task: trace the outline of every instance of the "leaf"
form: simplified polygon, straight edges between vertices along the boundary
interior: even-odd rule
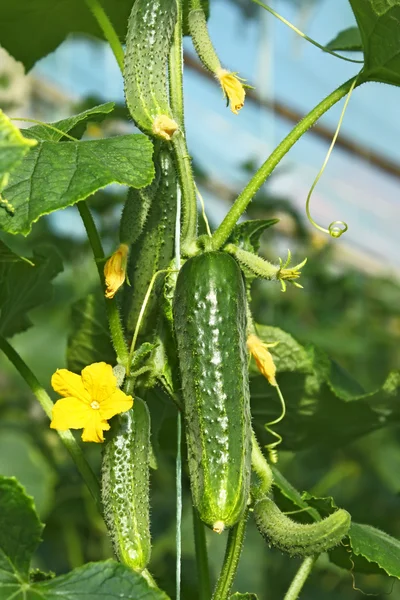
[[[357,21],[361,36],[365,60],[362,78],[365,81],[375,81],[400,86],[400,0],[349,0]]]
[[[56,122],[48,123],[53,127],[66,133],[72,132],[72,136],[77,138],[81,137],[88,122],[91,121],[100,121],[113,111],[115,104],[114,102],[110,102],[97,106],[78,114]],[[29,138],[39,141],[50,141],[57,142],[63,139],[68,139],[58,132],[44,125],[36,125],[23,131],[24,135]]]
[[[270,219],[266,220],[262,219],[255,219],[250,221],[246,221],[235,226],[231,234],[227,243],[232,243],[250,252],[258,252],[260,245],[260,237],[265,230],[279,222],[279,219]]]
[[[326,45],[326,48],[332,51],[363,51],[363,47],[359,28],[355,26],[346,29],[339,32],[337,36]]]
[[[0,599],[5,600],[36,600],[40,598],[47,600],[76,600],[83,597],[87,600],[120,600],[120,598],[131,598],[137,600],[168,600],[167,595],[157,588],[151,588],[144,578],[127,567],[112,560],[95,563],[90,563],[67,574],[46,580],[34,574],[33,582],[29,582],[29,566],[32,555],[38,545],[43,527],[38,518],[31,498],[26,495],[21,485],[13,478],[0,477]]]
[[[0,240],[0,263],[4,263],[25,262],[33,266],[35,265],[28,259],[19,256],[12,251],[4,242]]]
[[[26,495],[24,490],[14,477],[10,478],[0,476],[0,591],[2,583],[18,581],[16,571],[26,581],[28,577],[29,567],[32,554],[38,545],[43,527],[39,520],[34,507],[32,498]]]
[[[4,212],[0,214],[0,228],[12,233],[22,233],[26,235],[30,232],[32,224],[44,215],[73,204],[88,197],[96,191],[112,183],[117,183],[137,188],[148,185],[154,176],[154,166],[152,160],[152,144],[146,136],[140,134],[119,136],[101,140],[57,143],[45,141],[38,144],[22,161],[12,173],[8,186],[3,192],[4,197],[15,207],[15,213],[12,217]]]
[[[295,505],[302,509],[308,509],[307,512],[313,519],[317,521],[321,518],[317,510],[309,505],[303,497],[286,479],[278,469],[275,465],[271,465],[273,476],[273,485],[279,488],[280,492]]]
[[[23,137],[19,129],[15,127],[5,114],[0,109],[0,193],[5,185],[7,185],[10,173],[37,142]]]
[[[231,595],[230,600],[258,600],[258,596],[256,594],[250,593],[244,593],[236,592],[235,594]]]
[[[116,359],[115,352],[111,343],[106,313],[104,297],[100,294],[91,294],[73,304],[71,312],[71,316],[72,330],[68,338],[67,353],[67,361],[68,369],[79,374],[85,366],[93,363],[103,361],[109,364],[116,364]]]
[[[23,262],[4,263],[0,261],[0,332],[3,336],[8,337],[25,330],[32,325],[27,312],[52,298],[52,289],[51,280],[62,271],[62,264],[59,256],[51,246],[36,251],[33,258],[34,266]]]

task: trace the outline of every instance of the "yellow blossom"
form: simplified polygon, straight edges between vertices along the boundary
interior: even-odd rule
[[[249,334],[247,341],[247,345],[249,350],[256,362],[258,368],[261,373],[268,381],[272,386],[278,386],[275,378],[276,372],[276,367],[274,363],[273,358],[268,348],[276,345],[276,343],[268,344],[264,343],[254,334]]]
[[[238,111],[243,107],[245,98],[245,89],[239,78],[235,74],[224,69],[221,69],[215,74],[220,83],[226,97],[229,101],[231,110],[234,114],[238,114]]]
[[[117,387],[117,382],[111,366],[103,362],[89,365],[83,369],[80,376],[66,369],[58,369],[52,377],[51,383],[54,390],[64,397],[55,403],[52,414],[51,428],[59,430],[76,429],[83,428],[82,441],[103,442],[104,438],[103,431],[110,430],[110,425],[106,422],[115,415],[129,410],[133,404],[133,399]]]
[[[166,115],[158,115],[154,120],[152,126],[152,130],[155,135],[169,141],[174,133],[178,128],[178,124],[172,119]]]
[[[110,257],[105,264],[104,269],[106,288],[105,296],[110,299],[114,297],[114,296],[125,280],[126,274],[127,260],[129,249],[128,245],[122,243],[117,250]]]

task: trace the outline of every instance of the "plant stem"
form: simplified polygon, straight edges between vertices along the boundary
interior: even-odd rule
[[[212,600],[228,600],[230,593],[236,574],[242,549],[247,521],[248,509],[246,509],[245,513],[238,523],[230,530],[223,564],[217,584],[212,597]]]
[[[117,34],[110,20],[98,0],[84,0],[94,16],[106,39],[109,43],[122,74],[124,71],[124,50]]]
[[[116,300],[114,299],[105,299],[107,315],[113,345],[117,355],[118,362],[128,368],[128,361],[129,357],[128,348],[126,343]],[[99,235],[91,213],[85,201],[77,203],[78,209],[86,230],[95,260],[100,279],[102,291],[104,289],[104,276],[102,263],[103,263],[105,256]]]
[[[3,336],[0,336],[0,348],[4,353],[20,374],[36,397],[47,416],[52,419],[53,402],[34,374],[16,351]],[[76,466],[87,486],[101,514],[102,514],[102,509],[100,489],[97,478],[83,454],[81,449],[70,430],[64,431],[57,430],[58,435],[70,454]]]
[[[273,476],[272,471],[260,448],[254,432],[252,430],[252,452],[251,459],[252,467],[255,472],[260,480],[260,485],[258,489],[261,496],[267,495],[273,483]]]
[[[285,596],[284,595],[284,600],[296,600],[299,596],[300,593],[307,578],[311,572],[314,565],[319,555],[306,557],[300,566]]]
[[[324,99],[301,120],[276,148],[255,174],[238,197],[220,225],[214,233],[212,239],[213,247],[216,251],[223,246],[233,229],[237,221],[244,212],[255,194],[289,150],[312,125],[317,122],[320,117],[349,92],[357,76],[350,79],[335,90]]]
[[[204,526],[198,515],[197,510],[193,506],[193,523],[196,559],[198,587],[198,594],[199,600],[209,600],[211,596],[211,587],[208,562],[206,539]]]

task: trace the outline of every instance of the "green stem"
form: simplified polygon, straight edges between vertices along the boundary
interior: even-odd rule
[[[284,600],[295,600],[298,598],[301,591],[307,578],[311,572],[314,565],[318,557],[318,555],[306,557],[300,566],[285,596],[284,595]]]
[[[209,600],[211,596],[211,587],[209,571],[206,538],[204,525],[198,515],[197,510],[193,506],[193,523],[196,559],[198,587],[198,596],[199,600]]]
[[[246,528],[248,513],[248,509],[246,509],[245,513],[238,523],[230,530],[223,564],[217,584],[212,597],[212,600],[228,600],[230,593],[236,574],[242,549]]]
[[[20,374],[36,397],[47,416],[52,419],[53,402],[34,374],[15,350],[4,337],[0,336],[0,348],[4,353]],[[98,508],[100,513],[102,513],[101,495],[98,481],[94,473],[85,458],[81,449],[70,430],[62,431],[56,431],[70,454],[76,466],[87,486]]]
[[[282,159],[288,152],[291,148],[310,127],[317,122],[320,117],[349,92],[357,76],[350,79],[335,90],[323,100],[302,119],[276,148],[256,173],[238,197],[220,225],[213,234],[212,240],[214,249],[217,250],[221,248],[228,238],[240,216],[244,213],[248,205],[254,196]],[[360,80],[357,85],[360,85]]]
[[[116,300],[114,299],[105,299],[107,314],[113,345],[117,355],[118,362],[128,368],[128,363],[129,355],[128,348],[126,343]],[[105,256],[99,235],[91,213],[85,201],[83,201],[77,204],[78,209],[86,230],[95,260],[101,284],[102,290],[104,290],[104,281],[103,264]]]
[[[260,484],[258,489],[258,493],[260,493],[260,496],[266,496],[270,490],[272,486],[273,482],[273,476],[272,471],[260,448],[254,432],[252,430],[252,453],[251,457],[252,467],[255,472],[260,480]]]
[[[110,20],[98,0],[84,0],[94,16],[113,52],[122,74],[124,71],[124,50],[117,34]]]

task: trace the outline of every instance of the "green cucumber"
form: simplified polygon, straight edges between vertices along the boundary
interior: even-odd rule
[[[139,398],[135,396],[133,408],[115,418],[110,438],[106,442],[104,450],[102,466],[102,496],[105,520],[117,558],[134,570],[140,572],[144,569],[150,560],[151,548],[151,542],[149,522],[149,465],[151,453],[150,434],[150,417],[146,404]]]
[[[167,88],[167,62],[177,15],[177,0],[135,0],[129,19],[126,46],[124,77],[125,81],[125,94],[128,107],[134,121],[141,130],[149,134],[158,136],[168,140],[174,131],[162,133],[163,120],[168,130],[168,120],[174,123],[168,99]]]
[[[343,509],[339,509],[324,519],[310,524],[303,524],[297,523],[280,511],[276,504],[270,498],[264,498],[256,503],[254,507],[254,517],[259,530],[268,543],[293,556],[308,556],[326,551],[339,544],[350,528],[351,520],[350,514]]]
[[[120,242],[129,245],[134,244],[140,236],[145,226],[151,206],[156,194],[159,182],[157,176],[150,185],[141,189],[129,188],[127,198],[122,213],[120,224]]]
[[[142,232],[135,244],[131,246],[128,268],[128,277],[131,287],[126,286],[124,294],[124,311],[127,316],[126,327],[129,333],[134,331],[142,305],[152,277],[157,271],[168,268],[173,256],[176,213],[177,191],[177,183],[175,167],[169,150],[165,145],[159,152],[156,161],[156,166],[158,185],[152,192],[151,206]],[[145,311],[140,334],[146,333],[149,328],[154,329],[155,325],[154,310],[159,299],[164,276],[160,275],[156,280]]]
[[[202,520],[218,532],[235,524],[240,518],[248,504],[251,463],[251,434],[246,337],[246,297],[242,274],[235,260],[224,252],[205,252],[186,261],[178,276],[173,303],[175,329],[183,393],[189,468],[193,502]]]

